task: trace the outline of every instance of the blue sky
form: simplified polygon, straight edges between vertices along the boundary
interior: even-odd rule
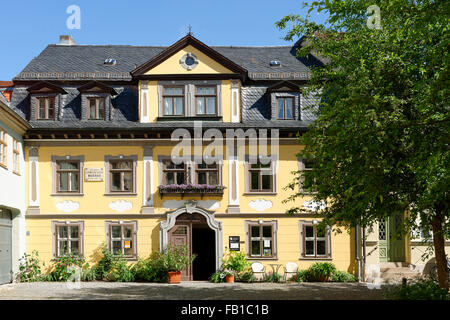
[[[191,24],[194,36],[208,45],[260,46],[271,45],[285,45],[290,44],[282,39],[284,32],[277,29],[274,23],[286,15],[291,13],[304,15],[306,10],[302,9],[301,0],[227,0],[223,1],[211,0],[160,0],[134,1],[116,0],[61,0],[55,1],[45,0],[33,1],[15,0],[2,3],[0,26],[3,37],[0,52],[0,80],[10,80],[16,75],[49,44],[59,43],[59,35],[66,34],[72,35],[77,44],[159,45],[166,46],[171,45],[186,34]],[[70,5],[77,5],[81,11],[81,29],[67,29],[66,22],[70,15],[66,11]],[[325,16],[314,14],[314,20],[323,21]]]

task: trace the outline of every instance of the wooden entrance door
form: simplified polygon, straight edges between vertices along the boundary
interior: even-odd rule
[[[404,239],[403,235],[396,232],[401,228],[402,221],[402,214],[398,214],[384,219],[379,219],[379,242],[378,240],[379,247],[379,256],[380,262],[405,262],[405,248]]]
[[[198,230],[202,228],[209,228],[205,217],[198,213],[185,213],[178,216],[174,227],[168,231],[168,243],[176,245],[187,245],[191,257],[193,253],[193,233],[193,229]],[[209,250],[207,253],[203,252],[195,252],[197,255],[201,254],[201,257],[198,256],[197,263],[196,275],[203,270],[205,266],[198,267],[199,262],[208,264],[209,258],[214,262],[216,258],[215,255],[215,249],[216,243],[213,241],[206,244],[214,247],[213,250]],[[185,281],[193,281],[194,267],[192,263],[190,267],[183,271],[181,280]],[[210,241],[210,237],[206,237],[203,241]],[[198,245],[199,240],[198,234],[196,240]],[[215,272],[215,264],[212,272]]]
[[[169,229],[168,235],[169,243],[176,246],[182,246],[186,245],[188,249],[190,254],[192,254],[191,243],[191,235],[192,229],[191,224],[176,224],[170,231]],[[181,280],[188,281],[192,280],[192,265],[183,271],[181,275]]]

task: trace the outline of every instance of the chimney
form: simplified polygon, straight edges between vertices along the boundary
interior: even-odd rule
[[[74,45],[76,44],[71,35],[60,35],[60,40],[59,45]]]

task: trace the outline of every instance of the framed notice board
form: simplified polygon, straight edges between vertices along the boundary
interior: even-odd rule
[[[240,237],[238,236],[229,236],[229,247],[230,251],[240,251]]]

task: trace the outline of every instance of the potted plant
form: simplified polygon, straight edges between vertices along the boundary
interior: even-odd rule
[[[230,270],[226,269],[224,270],[225,276],[225,282],[228,283],[234,283],[234,273]]]
[[[167,246],[167,247],[163,254],[162,253],[163,264],[166,269],[168,273],[169,283],[180,283],[181,279],[181,275],[182,271],[189,267],[195,258],[195,255],[190,255],[189,251],[186,245],[182,246],[176,246],[171,244]]]
[[[250,265],[246,258],[245,253],[237,251],[230,251],[222,260],[222,268],[229,274],[226,278],[226,282],[234,282],[235,275],[239,276],[238,275],[248,270]]]

